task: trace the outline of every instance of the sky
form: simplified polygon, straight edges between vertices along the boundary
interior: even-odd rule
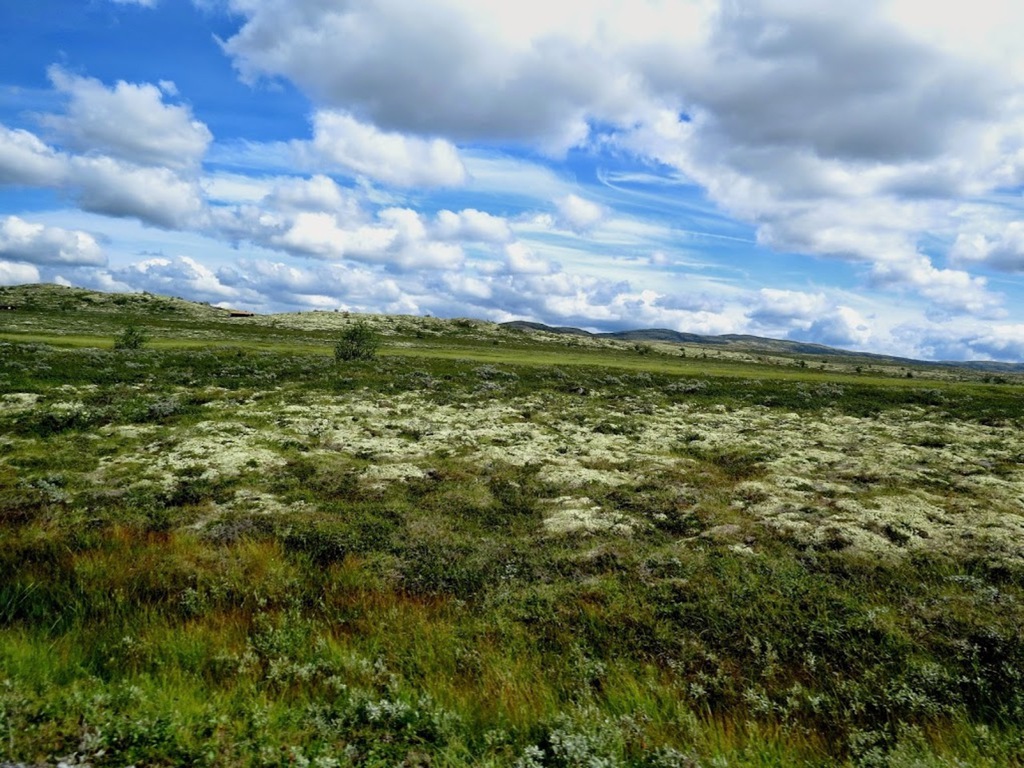
[[[753,334],[926,359],[1024,361],[1024,12],[1020,2],[925,3],[908,0],[547,0],[543,3],[467,0],[37,0],[0,3],[0,284],[52,282],[111,291],[147,291],[262,312],[336,309],[505,321],[521,319],[600,330],[659,327],[704,334]]]

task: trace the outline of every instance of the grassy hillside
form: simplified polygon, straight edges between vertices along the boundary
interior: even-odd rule
[[[0,763],[105,765],[522,766],[1021,765],[1024,761],[1024,414],[1020,379],[980,372],[632,342],[520,331],[477,321],[313,313],[235,318],[214,307],[152,296],[114,296],[49,286],[4,289],[0,317]],[[333,342],[356,321],[368,322],[384,342],[376,360],[337,362]],[[131,325],[150,338],[139,350],[114,350],[114,339]]]

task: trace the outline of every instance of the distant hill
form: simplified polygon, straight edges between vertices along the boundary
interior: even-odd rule
[[[511,330],[536,331],[564,335],[594,336],[596,335],[584,330],[572,327],[555,327],[549,326],[539,323],[527,321],[510,321],[512,322],[501,323],[500,326]]]
[[[1008,373],[1024,373],[1024,363],[1007,363],[991,361],[970,361],[962,362],[940,361],[926,361],[837,348],[820,344],[738,334],[720,335],[704,335],[681,332],[663,328],[594,333],[582,329],[570,327],[551,327],[541,323],[524,321],[514,321],[500,324],[506,328],[563,335],[577,335],[643,343],[659,342],[727,348],[739,351],[810,356],[842,356],[846,358],[861,358],[868,362],[902,365],[969,368],[973,370]]]

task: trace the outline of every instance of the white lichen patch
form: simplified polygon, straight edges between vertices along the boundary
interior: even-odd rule
[[[224,509],[240,513],[266,515],[277,515],[302,510],[308,506],[305,502],[301,501],[289,504],[283,502],[276,496],[251,489],[242,489],[237,491],[231,501],[223,505]]]
[[[0,410],[10,413],[31,410],[36,404],[40,398],[40,395],[35,393],[10,393],[0,396]]]
[[[266,433],[235,422],[202,422],[188,428],[188,437],[167,428],[156,429],[148,427],[120,426],[111,428],[111,433],[127,437],[149,438],[149,442],[143,442],[134,450],[124,450],[113,456],[102,459],[94,478],[100,484],[106,479],[133,476],[136,480],[154,482],[169,489],[185,472],[192,472],[204,479],[225,478],[256,470],[267,472],[283,465],[286,461],[279,453],[268,446]]]
[[[424,470],[413,464],[405,462],[400,462],[389,464],[378,464],[365,468],[360,477],[374,485],[380,486],[395,482],[406,482],[411,479],[418,479],[426,476]]]
[[[352,397],[317,401],[308,405],[292,404],[277,413],[277,423],[297,438],[320,450],[339,453],[376,463],[384,473],[388,465],[421,465],[434,455],[459,456],[480,466],[498,462],[518,466],[541,465],[544,478],[575,487],[594,482],[612,486],[631,480],[631,474],[617,467],[638,459],[660,460],[660,449],[640,448],[629,437],[593,433],[582,418],[570,422],[562,412],[557,418],[527,420],[521,414],[543,412],[548,405],[537,398],[496,401],[468,408],[457,405],[432,403],[413,392],[390,398]]]
[[[611,400],[594,391],[588,396],[547,391],[517,398],[500,394],[439,403],[436,390],[389,394],[365,389],[330,394],[268,390],[258,395],[209,389],[204,395],[214,397],[201,424],[115,425],[98,430],[102,436],[121,441],[117,455],[102,458],[95,482],[147,481],[169,487],[184,476],[251,477],[254,496],[239,496],[223,507],[271,512],[281,508],[263,484],[287,460],[302,456],[319,465],[355,469],[364,483],[381,488],[419,478],[443,461],[467,468],[537,467],[536,482],[553,498],[544,503],[544,531],[629,532],[636,521],[583,496],[601,499],[603,490],[635,484],[656,499],[684,487],[693,490],[688,506],[708,505],[709,519],[740,524],[743,532],[764,533],[764,526],[807,546],[898,557],[920,550],[981,552],[996,559],[1024,557],[1024,434],[1013,427],[954,421],[937,409],[910,408],[861,417],[829,412],[783,412],[759,405],[719,407],[688,402],[660,405],[641,388],[629,396]],[[67,390],[52,404],[29,394],[4,394],[0,406],[68,414],[85,409],[80,390]],[[751,470],[730,474],[728,462],[736,455]],[[746,546],[740,537],[722,545]],[[500,380],[488,371],[487,382]]]
[[[129,439],[143,439],[153,436],[159,429],[159,427],[152,425],[122,424],[104,425],[97,431],[101,436]]]
[[[590,468],[579,466],[576,462],[570,463],[552,463],[544,465],[538,476],[543,482],[562,487],[575,489],[594,484],[612,487],[619,486],[632,480],[631,475],[621,471]]]
[[[219,477],[235,475],[247,470],[269,468],[284,465],[284,459],[276,452],[264,446],[260,432],[238,425],[227,428],[223,425],[205,422],[194,427],[200,434],[182,440],[174,446],[161,451],[155,462],[155,467],[171,475],[185,468],[199,466],[204,468],[202,477]]]
[[[565,496],[549,500],[545,504],[548,508],[543,520],[543,527],[548,533],[559,534],[574,532],[610,532],[622,534],[628,534],[632,532],[635,522],[627,516],[617,512],[606,510],[586,497]]]
[[[68,415],[76,413],[86,413],[88,409],[84,402],[74,400],[69,401],[56,401],[47,403],[43,406],[45,410],[51,413],[64,415]]]

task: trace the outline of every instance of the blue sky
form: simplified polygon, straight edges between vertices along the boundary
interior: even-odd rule
[[[553,0],[537,5],[491,0],[43,0],[0,5],[0,284],[51,281],[115,291],[152,291],[262,311],[333,309],[531,320],[604,330],[658,326],[699,333],[751,333],[931,359],[1024,359],[1024,59],[1014,32],[1024,26],[1018,3],[980,0],[961,13],[903,0],[810,4],[781,0],[722,3],[708,0]]]

